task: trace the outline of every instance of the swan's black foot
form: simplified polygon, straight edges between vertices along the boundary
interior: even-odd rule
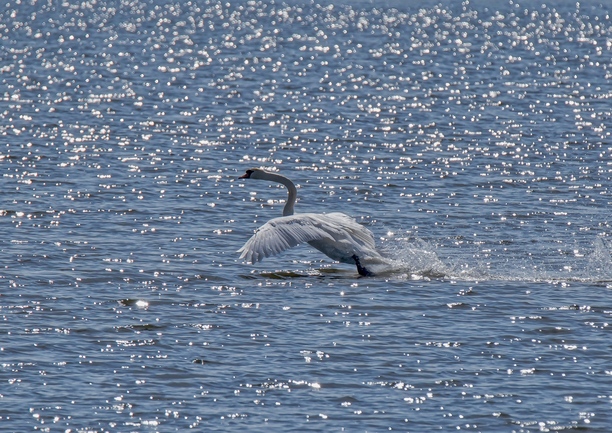
[[[374,274],[361,265],[359,257],[357,255],[353,255],[352,258],[354,260],[357,267],[358,273],[362,276],[374,276]]]

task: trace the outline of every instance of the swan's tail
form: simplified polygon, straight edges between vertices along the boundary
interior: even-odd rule
[[[388,245],[384,245],[382,249],[372,252],[361,257],[361,265],[367,269],[372,275],[386,275],[395,274],[408,275],[411,277],[425,277],[438,278],[447,274],[448,270],[444,263],[440,260],[435,252],[430,249],[423,246],[416,246],[398,245],[395,247]]]
[[[371,276],[396,272],[401,269],[405,268],[405,264],[403,264],[399,261],[386,257],[377,251],[368,251],[367,253],[360,256],[355,255],[353,258],[357,267],[359,274],[363,276]]]

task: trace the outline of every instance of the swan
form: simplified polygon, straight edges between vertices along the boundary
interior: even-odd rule
[[[367,268],[372,264],[381,264],[389,262],[376,251],[375,242],[372,232],[344,213],[336,212],[326,214],[310,213],[294,214],[294,207],[297,197],[297,190],[293,182],[288,178],[282,175],[257,168],[248,169],[240,178],[247,179],[265,180],[282,184],[287,188],[288,197],[283,210],[283,216],[272,219],[259,228],[255,233],[237,252],[241,253],[240,258],[252,263],[256,263],[266,258],[280,253],[299,244],[307,243],[334,260],[344,263],[356,265],[358,273],[362,276],[370,276],[374,274]]]

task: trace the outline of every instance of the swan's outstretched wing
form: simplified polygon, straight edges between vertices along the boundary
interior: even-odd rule
[[[351,244],[360,248],[375,249],[374,238],[370,231],[345,214],[340,213],[320,214],[311,214],[307,213],[275,218],[265,224],[237,251],[241,253],[240,258],[252,263],[256,263],[266,258],[280,253],[299,244],[316,241],[323,241],[330,244]]]
[[[337,212],[319,215],[318,213],[313,215],[324,218],[336,227],[340,229],[340,238],[334,238],[338,240],[347,234],[351,236],[352,241],[357,244],[360,248],[375,250],[375,240],[371,231],[362,225],[358,223],[351,217],[343,213]]]

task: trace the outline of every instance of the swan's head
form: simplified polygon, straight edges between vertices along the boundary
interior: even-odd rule
[[[263,179],[265,178],[264,174],[266,173],[265,171],[259,168],[250,168],[252,169],[248,169],[244,175],[240,176],[241,179]]]

